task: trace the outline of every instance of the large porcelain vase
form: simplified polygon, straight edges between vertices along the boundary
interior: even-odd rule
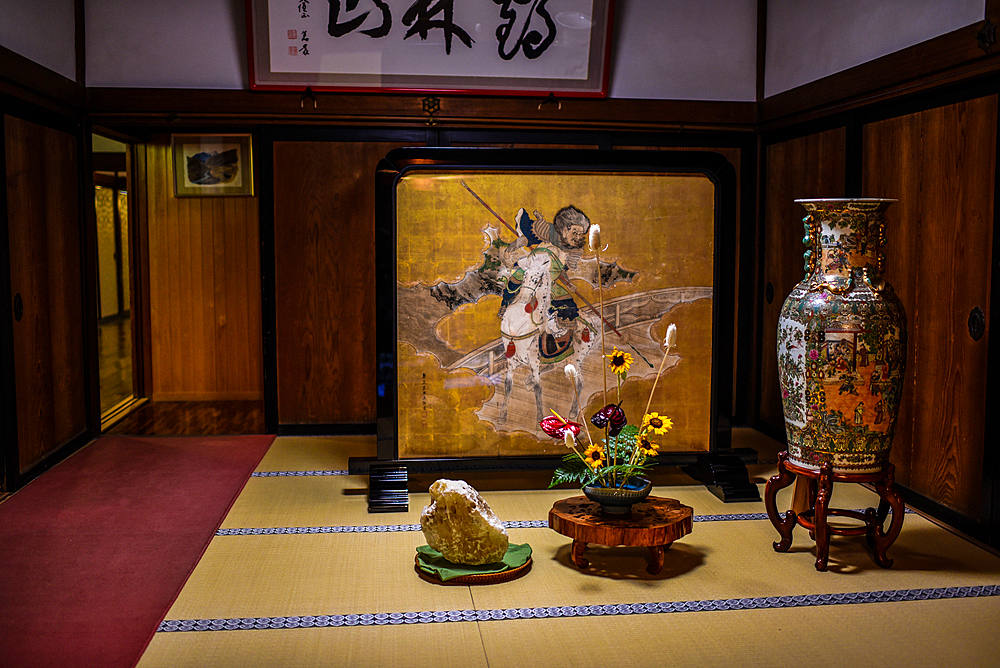
[[[789,462],[814,470],[829,461],[837,473],[865,473],[879,471],[887,463],[900,402],[906,357],[906,321],[903,305],[882,276],[884,257],[880,249],[885,239],[885,211],[894,199],[812,199],[795,201],[805,206],[806,277],[791,291],[780,312],[777,338],[779,373],[788,443]]]

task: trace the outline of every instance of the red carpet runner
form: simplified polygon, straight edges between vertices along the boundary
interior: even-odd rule
[[[21,668],[37,666],[127,668],[134,666],[242,488],[272,442],[274,436],[164,437],[104,436],[67,459],[0,504],[0,665]]]

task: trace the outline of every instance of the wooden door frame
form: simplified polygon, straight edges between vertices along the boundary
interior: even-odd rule
[[[848,135],[848,170],[857,173],[856,183],[860,186],[861,180],[862,140],[863,128],[866,124],[930,110],[995,94],[1000,100],[1000,75],[992,74],[979,80],[966,81],[907,99],[876,105],[859,112],[856,119],[857,129]],[[984,440],[981,486],[982,499],[979,520],[974,519],[903,485],[898,485],[906,502],[970,536],[996,547],[1000,546],[1000,454]],[[988,362],[983,432],[986,436],[1000,428],[1000,419],[995,411],[989,410],[1000,398],[995,380],[1000,372],[1000,336],[991,336],[986,353]],[[998,112],[994,167],[992,265],[1000,259],[1000,240],[998,236],[1000,216],[1000,114]],[[994,317],[1000,313],[1000,272],[992,271],[990,278],[990,303],[984,305],[988,333]],[[852,147],[850,143],[852,138],[858,144]]]
[[[10,473],[18,471],[18,450],[15,376],[13,350],[13,307],[9,245],[7,189],[5,185],[0,191],[0,491],[11,492],[15,490],[16,476]],[[6,175],[6,113],[0,113],[0,174]]]
[[[342,424],[327,423],[301,424],[280,422],[279,405],[277,330],[275,235],[274,205],[275,201],[273,163],[275,142],[425,141],[428,135],[437,135],[437,130],[374,130],[331,128],[265,127],[255,136],[257,183],[257,192],[259,199],[258,230],[260,251],[261,311],[261,328],[263,363],[264,416],[266,433],[282,435],[295,434],[321,435],[340,434],[375,434],[375,422]]]
[[[129,283],[132,354],[133,400],[104,420],[100,414],[99,352],[95,347],[93,367],[98,379],[96,390],[98,432],[110,428],[138,406],[147,401],[149,390],[152,386],[149,295],[148,217],[145,177],[146,166],[144,144],[140,138],[102,127],[87,125],[87,139],[97,134],[125,144],[127,148],[125,168],[128,197],[128,246],[130,274],[126,279]],[[96,222],[92,205],[87,205],[87,233],[94,235],[94,255],[96,259]],[[88,141],[88,165],[81,178],[93,184],[93,170],[89,158],[93,149]],[[97,331],[96,303],[97,269],[95,264],[94,286],[95,294],[93,332]]]

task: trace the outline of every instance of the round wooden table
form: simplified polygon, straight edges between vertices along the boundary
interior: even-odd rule
[[[549,526],[558,533],[573,539],[572,550],[572,560],[581,569],[588,567],[589,561],[582,555],[588,543],[610,546],[644,546],[649,548],[651,560],[646,572],[656,575],[663,567],[665,550],[676,540],[691,532],[693,509],[680,503],[674,499],[649,496],[645,501],[635,504],[629,514],[616,516],[603,513],[599,505],[582,495],[557,501],[549,512]]]

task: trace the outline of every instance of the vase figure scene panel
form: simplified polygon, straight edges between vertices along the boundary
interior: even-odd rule
[[[881,275],[885,257],[880,253],[885,234],[885,210],[893,200],[873,199],[827,199],[819,200],[795,200],[805,207],[806,276],[787,297],[780,312],[778,328],[778,363],[790,462],[813,469],[829,461],[836,472],[861,473],[879,471],[888,461],[902,391],[906,357],[906,317],[901,302]]]

